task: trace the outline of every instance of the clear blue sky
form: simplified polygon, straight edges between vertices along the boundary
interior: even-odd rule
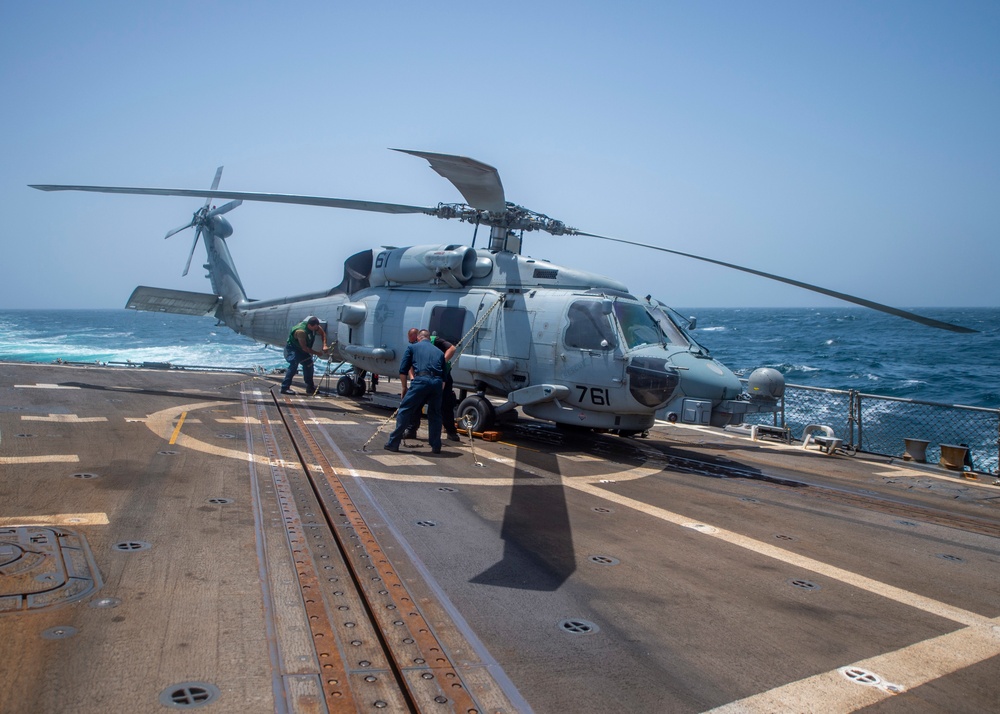
[[[221,188],[308,194],[422,205],[460,201],[459,193],[418,159],[386,150],[395,147],[467,155],[498,167],[509,199],[591,232],[656,244],[773,272],[897,306],[1000,306],[1000,2],[520,2],[168,2],[0,2],[0,242],[0,308],[121,307],[136,284],[208,291],[201,269],[180,278],[192,232],[164,241],[165,231],[185,223],[202,202],[193,199],[36,192],[28,183],[72,183],[207,188],[218,165],[226,165]],[[369,246],[471,241],[470,227],[430,218],[247,203],[229,215],[236,231],[229,244],[251,297],[266,298],[320,289],[340,282],[344,257]],[[524,253],[605,274],[672,304],[688,306],[806,306],[839,304],[822,296],[707,264],[597,240],[528,235]]]

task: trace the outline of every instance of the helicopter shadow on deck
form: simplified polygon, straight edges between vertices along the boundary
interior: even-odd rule
[[[471,583],[537,591],[555,591],[576,571],[576,561],[564,488],[561,482],[553,484],[537,484],[534,477],[515,474],[509,503],[505,510],[501,533],[504,546],[502,559],[472,579]],[[543,470],[561,479],[560,465],[556,455],[518,446],[516,459],[519,470]]]

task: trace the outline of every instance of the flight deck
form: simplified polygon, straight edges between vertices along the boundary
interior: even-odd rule
[[[382,379],[379,393],[360,398],[280,396],[277,377],[226,373],[4,363],[0,376],[0,712],[430,712],[997,712],[1000,695],[1000,487],[996,480],[862,454],[852,455],[704,427],[657,425],[645,439],[579,432],[528,419],[499,424],[496,442],[466,436],[432,455],[424,428],[396,454],[383,450],[399,385]]]

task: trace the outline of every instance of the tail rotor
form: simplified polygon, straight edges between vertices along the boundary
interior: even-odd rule
[[[211,222],[214,217],[222,215],[241,205],[242,200],[233,200],[217,208],[210,209],[211,197],[208,197],[201,208],[193,214],[191,221],[185,225],[171,230],[166,234],[165,239],[192,227],[196,228],[194,239],[182,276],[187,276],[199,239],[206,227],[211,231]],[[220,183],[223,167],[219,166],[217,170],[210,190],[215,191]]]

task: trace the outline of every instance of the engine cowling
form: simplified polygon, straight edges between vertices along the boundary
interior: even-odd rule
[[[371,280],[372,286],[382,286],[390,283],[403,284],[425,283],[439,279],[453,287],[459,287],[481,271],[477,270],[477,252],[468,246],[448,245],[424,245],[404,248],[385,250],[377,254]]]

